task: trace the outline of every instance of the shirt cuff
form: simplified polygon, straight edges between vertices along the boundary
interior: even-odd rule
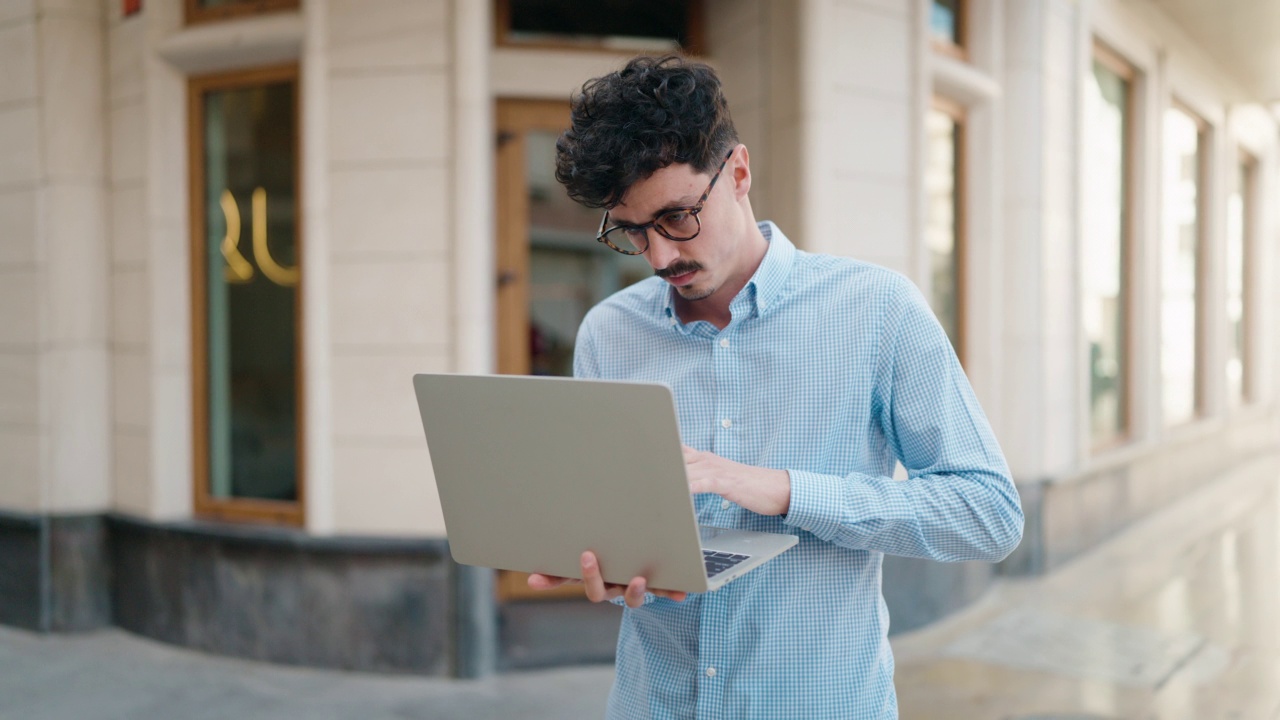
[[[646,606],[657,600],[657,596],[650,592],[646,592],[643,599],[642,606]],[[618,596],[609,600],[611,603],[624,608],[628,607],[625,602],[625,596]]]
[[[786,524],[807,531],[824,540],[832,540],[839,530],[843,501],[840,485],[843,478],[804,471],[788,470],[791,491],[788,512],[784,520]]]

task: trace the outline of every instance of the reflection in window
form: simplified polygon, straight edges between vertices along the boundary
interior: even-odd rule
[[[1198,297],[1200,225],[1198,191],[1201,168],[1201,133],[1198,119],[1177,107],[1166,110],[1164,117],[1164,196],[1161,247],[1161,341],[1162,405],[1165,422],[1171,425],[1186,422],[1194,418],[1198,410],[1198,362],[1199,348]]]
[[[962,0],[932,0],[930,12],[930,30],[933,36],[940,41],[958,46],[962,46],[961,37],[960,16]]]
[[[1226,309],[1229,338],[1226,365],[1228,401],[1232,406],[1241,405],[1248,400],[1246,332],[1248,309],[1247,275],[1250,206],[1253,162],[1245,157],[1237,165],[1235,172],[1231,174],[1227,210],[1227,259],[1226,276],[1227,288]]]
[[[526,136],[526,178],[529,197],[530,288],[529,309],[530,346],[530,373],[540,375],[571,375],[573,351],[579,324],[592,306],[619,289],[653,274],[644,256],[624,256],[595,241],[602,210],[586,208],[571,200],[554,177],[555,142],[559,132],[531,131]]]
[[[497,13],[500,34],[499,41],[506,44],[559,45],[579,45],[640,52],[672,52],[696,48],[697,40],[694,35],[701,3],[695,0],[595,0],[589,3],[572,3],[561,0],[498,0]]]
[[[1089,354],[1091,435],[1096,445],[1127,433],[1128,374],[1126,345],[1128,332],[1128,198],[1130,190],[1129,143],[1131,82],[1103,63],[1096,60],[1084,86],[1083,168],[1084,180],[1082,250],[1082,321]]]
[[[220,500],[239,498],[298,501],[298,246],[296,208],[296,74],[288,78],[253,85],[204,89],[200,101],[203,160],[201,184],[204,190],[204,244],[195,263],[203,278],[203,296],[197,296],[205,327],[203,364],[206,414],[197,424],[205,430],[209,497]]]
[[[189,23],[224,20],[242,16],[298,9],[300,0],[185,0],[185,19]]]
[[[960,272],[959,266],[961,229],[961,171],[962,125],[955,114],[933,107],[926,115],[927,151],[925,187],[927,205],[926,244],[930,259],[931,279],[931,304],[958,355],[963,358],[961,333]]]

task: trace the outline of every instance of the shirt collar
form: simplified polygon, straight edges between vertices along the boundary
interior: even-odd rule
[[[766,254],[751,278],[731,303],[731,309],[741,308],[743,303],[748,303],[746,309],[753,310],[757,316],[763,316],[777,303],[786,284],[797,249],[780,229],[771,221],[760,221],[757,225],[768,245]],[[675,289],[669,286],[663,287],[663,313],[675,326],[679,321],[674,306]]]

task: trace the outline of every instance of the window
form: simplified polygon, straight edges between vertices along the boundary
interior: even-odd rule
[[[266,13],[287,10],[296,10],[299,6],[299,0],[185,0],[185,23],[190,24],[230,19],[247,15]]]
[[[963,60],[967,60],[967,50],[965,14],[967,7],[967,0],[931,0],[929,26],[935,49]]]
[[[960,106],[938,98],[926,115],[927,153],[925,176],[927,212],[925,241],[930,260],[931,284],[930,301],[958,356],[963,360],[964,288],[964,182],[964,109]]]
[[[495,16],[498,44],[509,46],[562,47],[661,53],[679,51],[697,54],[702,46],[703,22],[703,5],[701,0],[598,0],[588,3],[567,3],[560,0],[496,0]]]
[[[1082,328],[1088,348],[1090,429],[1095,448],[1118,442],[1129,434],[1130,370],[1130,245],[1132,233],[1132,142],[1134,75],[1132,67],[1100,44],[1096,48],[1091,72],[1085,79],[1082,171],[1083,175],[1082,278]]]
[[[290,66],[191,79],[189,86],[192,246],[196,510],[199,514],[302,523],[300,331],[298,169],[298,67]]]
[[[1240,158],[1231,174],[1227,210],[1226,285],[1226,306],[1228,337],[1226,368],[1228,403],[1234,408],[1251,401],[1252,389],[1249,384],[1248,349],[1249,303],[1251,289],[1248,280],[1248,268],[1251,261],[1253,194],[1257,162],[1247,154],[1241,153]]]
[[[1163,141],[1163,217],[1160,248],[1161,276],[1161,347],[1162,409],[1166,425],[1177,425],[1194,419],[1202,410],[1201,374],[1202,336],[1200,279],[1202,270],[1201,180],[1204,171],[1205,123],[1183,107],[1176,105],[1165,110]]]

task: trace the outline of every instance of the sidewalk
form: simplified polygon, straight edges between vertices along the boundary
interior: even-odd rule
[[[1002,583],[974,607],[930,627],[894,639],[899,699],[903,720],[1075,720],[1113,718],[1152,720],[1280,720],[1280,457],[1255,462],[1142,523],[1050,576]],[[118,631],[44,637],[0,627],[0,720],[172,720],[539,719],[600,717],[613,673],[608,666],[508,674],[479,682],[379,676],[290,668],[216,657],[165,646]]]
[[[1047,577],[1003,583],[976,605],[940,623],[894,639],[901,717],[905,720],[944,718],[996,720],[1138,718],[1144,720],[1280,720],[1280,458],[1273,456],[1250,464],[1148,519]]]

